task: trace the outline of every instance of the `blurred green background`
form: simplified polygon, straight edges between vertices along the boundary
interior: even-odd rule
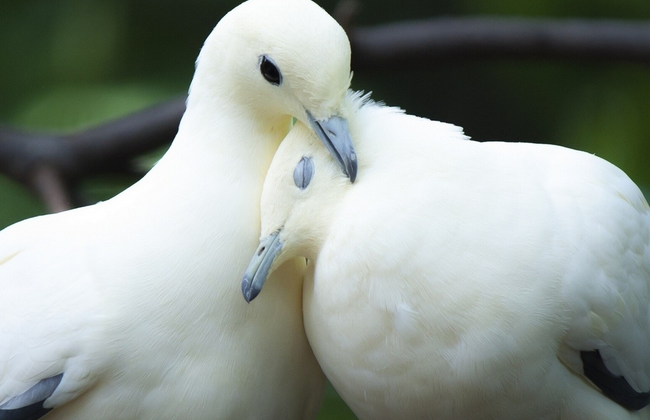
[[[185,93],[193,72],[194,61],[204,39],[222,15],[240,2],[234,0],[6,0],[0,3],[0,122],[38,130],[71,130],[110,119]],[[613,162],[624,170],[643,188],[650,185],[650,171],[647,164],[650,147],[650,67],[616,63],[602,64],[530,61],[474,61],[442,63],[427,70],[405,70],[368,73],[356,72],[352,88],[375,92],[373,98],[404,108],[410,113],[461,125],[472,138],[555,143],[592,152]],[[646,0],[529,0],[403,0],[399,2],[380,0],[360,0],[362,8],[355,20],[356,25],[371,25],[409,19],[447,15],[483,15],[562,18],[650,19],[650,1]],[[0,227],[45,211],[44,206],[21,186],[0,176]],[[92,179],[83,184],[87,195],[97,200],[107,198],[129,185],[131,179]],[[354,418],[330,388],[321,418],[341,419]],[[319,3],[328,11],[334,10],[337,0],[323,0]]]

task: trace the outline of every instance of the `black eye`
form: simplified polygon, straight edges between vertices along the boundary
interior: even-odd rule
[[[264,54],[260,59],[260,70],[264,78],[270,83],[277,86],[281,85],[282,81],[282,76],[279,69],[271,59]]]

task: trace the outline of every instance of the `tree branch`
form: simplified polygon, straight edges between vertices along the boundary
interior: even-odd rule
[[[398,23],[366,28],[355,28],[352,21],[357,7],[353,0],[340,4],[337,13],[351,40],[354,71],[361,72],[374,72],[422,67],[469,59],[539,59],[607,61],[617,61],[650,64],[650,23],[616,21],[558,20],[530,20],[510,18],[444,18]],[[131,162],[133,158],[170,143],[175,134],[185,106],[184,97],[77,133],[59,135],[27,132],[0,126],[0,172],[28,186],[47,204],[50,211],[59,211],[77,204],[74,200],[74,189],[81,179],[98,174],[132,173]]]
[[[49,212],[54,213],[66,210],[72,207],[72,199],[68,192],[68,187],[57,171],[50,167],[46,166],[39,166],[34,169],[30,182],[32,188],[35,192],[45,203]]]
[[[132,173],[131,159],[170,143],[175,136],[179,122],[185,108],[185,98],[180,98],[162,104],[92,128],[75,133],[58,135],[39,133],[28,133],[11,128],[0,126],[0,172],[30,187],[48,206],[51,211],[59,211],[79,204],[72,199],[75,195],[72,190],[82,178],[99,174]]]
[[[465,59],[538,59],[606,61],[617,61],[646,64],[650,64],[650,23],[645,22],[566,20],[532,20],[509,18],[436,18],[427,20],[404,22],[366,28],[352,28],[349,33],[353,52],[353,68],[359,71],[382,71],[386,68],[409,68],[427,66]]]
[[[171,142],[176,134],[180,120],[185,110],[185,96],[141,111],[85,131],[64,136],[62,140],[68,144],[72,151],[76,165],[69,173],[77,177],[102,173],[118,173],[129,172],[128,163],[134,158]]]

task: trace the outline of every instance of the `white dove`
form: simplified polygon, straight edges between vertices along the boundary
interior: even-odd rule
[[[342,28],[316,4],[307,0],[249,0],[226,15],[209,36],[199,56],[184,115],[170,150],[142,180],[111,200],[88,207],[22,221],[0,232],[0,420],[34,420],[45,414],[47,420],[280,419],[314,418],[321,403],[324,379],[305,338],[301,309],[303,263],[293,261],[282,267],[268,293],[276,297],[250,306],[241,299],[239,280],[256,245],[259,231],[259,199],[265,174],[274,152],[290,127],[292,117],[315,128],[340,161],[349,178],[353,179],[357,165],[344,120],[337,115],[350,82],[350,45]]]
[[[360,100],[352,95],[349,114],[350,132],[360,157],[358,182],[350,184],[303,123],[293,128],[278,150],[267,175],[262,196],[262,239],[242,283],[247,301],[258,295],[268,272],[294,256],[309,258],[311,271],[305,280],[303,309],[308,339],[323,370],[359,419],[514,420],[530,419],[597,420],[650,419],[650,209],[640,190],[620,169],[593,155],[556,146],[494,142],[481,143],[467,140],[458,127],[403,114],[397,110],[370,103],[360,107]],[[277,298],[264,291],[253,303]]]

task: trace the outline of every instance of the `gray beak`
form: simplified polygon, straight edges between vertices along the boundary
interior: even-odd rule
[[[352,183],[355,181],[358,167],[356,154],[351,139],[347,120],[337,116],[333,116],[326,120],[320,121],[314,119],[311,114],[307,110],[307,115],[312,128],[338,163],[345,175],[349,178]]]
[[[280,231],[276,231],[260,241],[260,243],[245,272],[242,281],[242,292],[245,300],[250,303],[260,292],[269,274],[269,270],[273,262],[283,246],[279,239]]]

